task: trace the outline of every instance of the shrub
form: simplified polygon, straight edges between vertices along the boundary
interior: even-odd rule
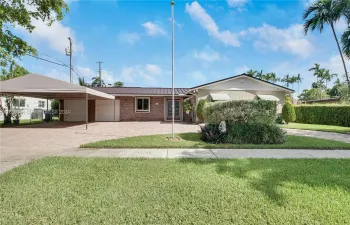
[[[281,113],[280,112],[277,116],[276,120],[276,124],[284,124],[285,122]]]
[[[333,125],[350,127],[350,105],[299,105],[295,107],[296,115],[296,122],[301,123],[314,124]]]
[[[239,144],[283,144],[286,140],[286,132],[277,126],[273,124],[253,123],[227,123],[226,126],[226,142],[230,143]]]
[[[275,122],[277,109],[277,105],[275,101],[259,100],[241,100],[237,101],[230,101],[210,103],[205,106],[203,114],[204,116],[204,121],[207,123],[218,124],[223,121],[237,122],[264,123],[271,124]]]
[[[201,131],[200,132],[200,139],[208,143],[212,143],[217,144],[225,142],[226,138],[226,133],[221,124],[207,124],[204,126],[200,126]]]
[[[282,114],[284,121],[288,124],[290,122],[292,122],[296,120],[296,115],[295,110],[293,106],[290,102],[286,102],[283,107],[282,110]]]
[[[204,107],[206,104],[207,103],[205,99],[201,99],[198,104],[197,107],[196,113],[199,120],[199,122],[204,122],[204,118],[203,113]]]

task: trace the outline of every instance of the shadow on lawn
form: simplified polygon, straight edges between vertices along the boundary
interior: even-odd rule
[[[238,159],[226,160],[204,159],[180,159],[180,162],[185,163],[190,163],[202,166],[210,164],[215,165],[216,173],[223,175],[229,175],[238,178],[245,179],[251,187],[263,193],[278,205],[283,205],[287,202],[286,195],[284,194],[282,189],[285,183],[289,182],[298,185],[307,185],[313,187],[326,187],[341,188],[347,191],[350,191],[350,161],[345,159]],[[293,186],[294,189],[298,189],[298,187]]]

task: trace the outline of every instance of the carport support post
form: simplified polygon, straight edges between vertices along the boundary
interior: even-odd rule
[[[88,93],[86,93],[86,131],[88,128]]]
[[[114,96],[114,123],[115,121],[115,101],[116,101]]]

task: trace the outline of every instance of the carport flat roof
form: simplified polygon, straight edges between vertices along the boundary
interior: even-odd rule
[[[69,99],[86,98],[87,94],[89,99],[114,99],[116,98],[112,95],[85,87],[73,84],[63,81],[59,80],[49,77],[37,74],[29,74],[27,75],[4,81],[0,81],[0,94],[9,94],[32,97],[52,99]]]

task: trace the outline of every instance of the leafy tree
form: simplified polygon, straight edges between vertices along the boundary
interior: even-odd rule
[[[100,83],[100,77],[98,76],[94,77],[93,76],[91,86],[94,87],[104,87],[106,86],[104,81],[102,79]]]
[[[264,76],[263,71],[262,69],[260,72],[257,72],[255,77],[259,79],[263,79]]]
[[[2,69],[1,73],[0,78],[2,81],[11,79],[29,74],[29,73],[26,69],[12,61],[8,69],[9,70],[3,69]],[[15,96],[9,95],[3,95],[4,98],[5,96],[5,107],[3,106],[1,101],[0,107],[0,111],[3,113],[4,117],[4,124],[9,123],[11,123],[12,114],[13,108],[13,104]]]
[[[13,59],[24,55],[28,53],[32,54],[36,54],[36,50],[26,42],[11,32],[13,26],[20,26],[29,32],[32,32],[35,28],[31,20],[40,20],[46,22],[49,27],[55,20],[62,20],[64,16],[64,12],[68,12],[68,7],[64,0],[48,0],[44,1],[34,0],[6,0],[0,2],[0,66],[5,67]]]
[[[298,96],[299,99],[304,101],[313,100],[324,99],[329,98],[329,96],[325,90],[321,88],[313,88],[309,90],[308,89],[304,89],[302,93]]]
[[[123,87],[124,85],[125,84],[121,81],[116,81],[118,82],[115,82],[113,86],[116,87]]]
[[[206,103],[206,100],[205,99],[201,99],[198,104],[197,107],[196,113],[198,118],[200,122],[204,122],[204,117],[203,113],[204,107]]]
[[[89,85],[89,84],[85,82],[84,77],[79,77],[78,80],[80,86],[84,86],[88,87]]]
[[[304,27],[304,31],[306,35],[309,30],[313,31],[317,29],[321,32],[326,24],[330,25],[335,40],[338,48],[339,53],[341,57],[343,65],[346,78],[349,86],[350,91],[350,83],[347,70],[342,52],[340,46],[335,30],[334,25],[340,18],[344,13],[348,7],[347,0],[319,0],[308,6],[303,15],[303,19],[305,20]]]
[[[267,73],[263,75],[262,79],[269,82],[275,83],[281,79],[277,78],[275,73],[273,72],[269,72],[271,73]]]
[[[317,81],[319,80],[321,71],[320,64],[315,63],[314,65],[316,65],[308,70],[311,71],[309,72],[314,71],[314,74],[313,75],[317,77]]]

